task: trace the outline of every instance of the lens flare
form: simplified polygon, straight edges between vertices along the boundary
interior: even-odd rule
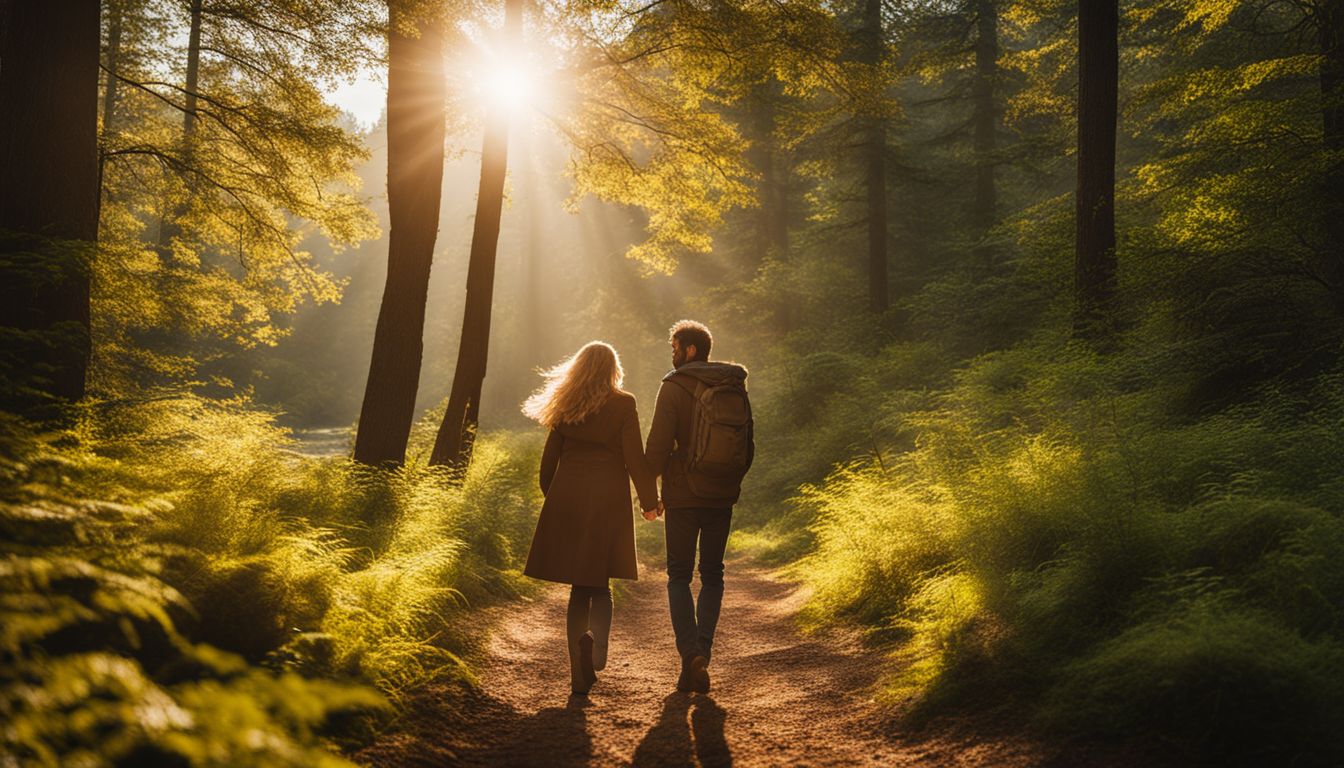
[[[511,65],[495,66],[485,79],[485,97],[494,105],[514,114],[520,113],[536,105],[538,95],[535,79],[526,67]]]

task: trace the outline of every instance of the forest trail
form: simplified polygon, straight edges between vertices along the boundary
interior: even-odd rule
[[[571,697],[563,631],[568,587],[550,586],[534,601],[491,610],[492,635],[477,665],[482,686],[464,705],[453,706],[444,691],[427,690],[410,705],[408,719],[355,757],[373,765],[560,766],[912,766],[1022,766],[1049,763],[1039,744],[1007,732],[987,736],[984,726],[946,724],[904,737],[890,715],[872,701],[871,691],[888,659],[844,632],[802,635],[792,619],[806,597],[801,587],[740,561],[728,562],[725,599],[711,670],[713,687],[709,696],[675,692],[677,666],[661,573],[647,568],[617,594],[609,664],[587,697]]]

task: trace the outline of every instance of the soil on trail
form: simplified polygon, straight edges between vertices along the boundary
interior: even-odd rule
[[[488,619],[495,627],[483,657],[476,661],[482,687],[464,699],[459,691],[428,690],[414,701],[404,721],[355,758],[376,765],[556,766],[619,765],[654,766],[1021,766],[1051,762],[1036,743],[1008,732],[987,736],[983,727],[940,726],[907,736],[872,699],[872,689],[888,660],[843,632],[801,635],[793,618],[805,597],[799,587],[739,561],[728,563],[725,598],[711,667],[712,689],[708,695],[675,692],[679,664],[673,644],[663,574],[646,570],[617,594],[608,666],[587,697],[571,697],[563,626],[569,588],[556,584],[534,602],[497,609]]]

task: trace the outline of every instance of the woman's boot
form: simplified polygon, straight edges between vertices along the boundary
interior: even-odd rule
[[[601,671],[606,667],[613,614],[613,607],[612,596],[609,588],[599,588],[594,594],[591,600],[591,605],[589,625],[593,636],[593,666],[596,671]]]

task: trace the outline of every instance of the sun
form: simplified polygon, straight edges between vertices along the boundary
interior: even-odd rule
[[[495,64],[484,79],[484,96],[488,103],[513,115],[520,114],[536,106],[540,95],[536,76],[530,67],[517,64]]]
[[[523,122],[531,122],[526,118],[555,114],[569,103],[567,82],[558,52],[553,44],[539,37],[524,43],[507,44],[486,32],[473,30],[467,35],[473,44],[461,47],[449,60],[447,67],[450,79],[460,78],[471,86],[469,96],[476,107]]]

